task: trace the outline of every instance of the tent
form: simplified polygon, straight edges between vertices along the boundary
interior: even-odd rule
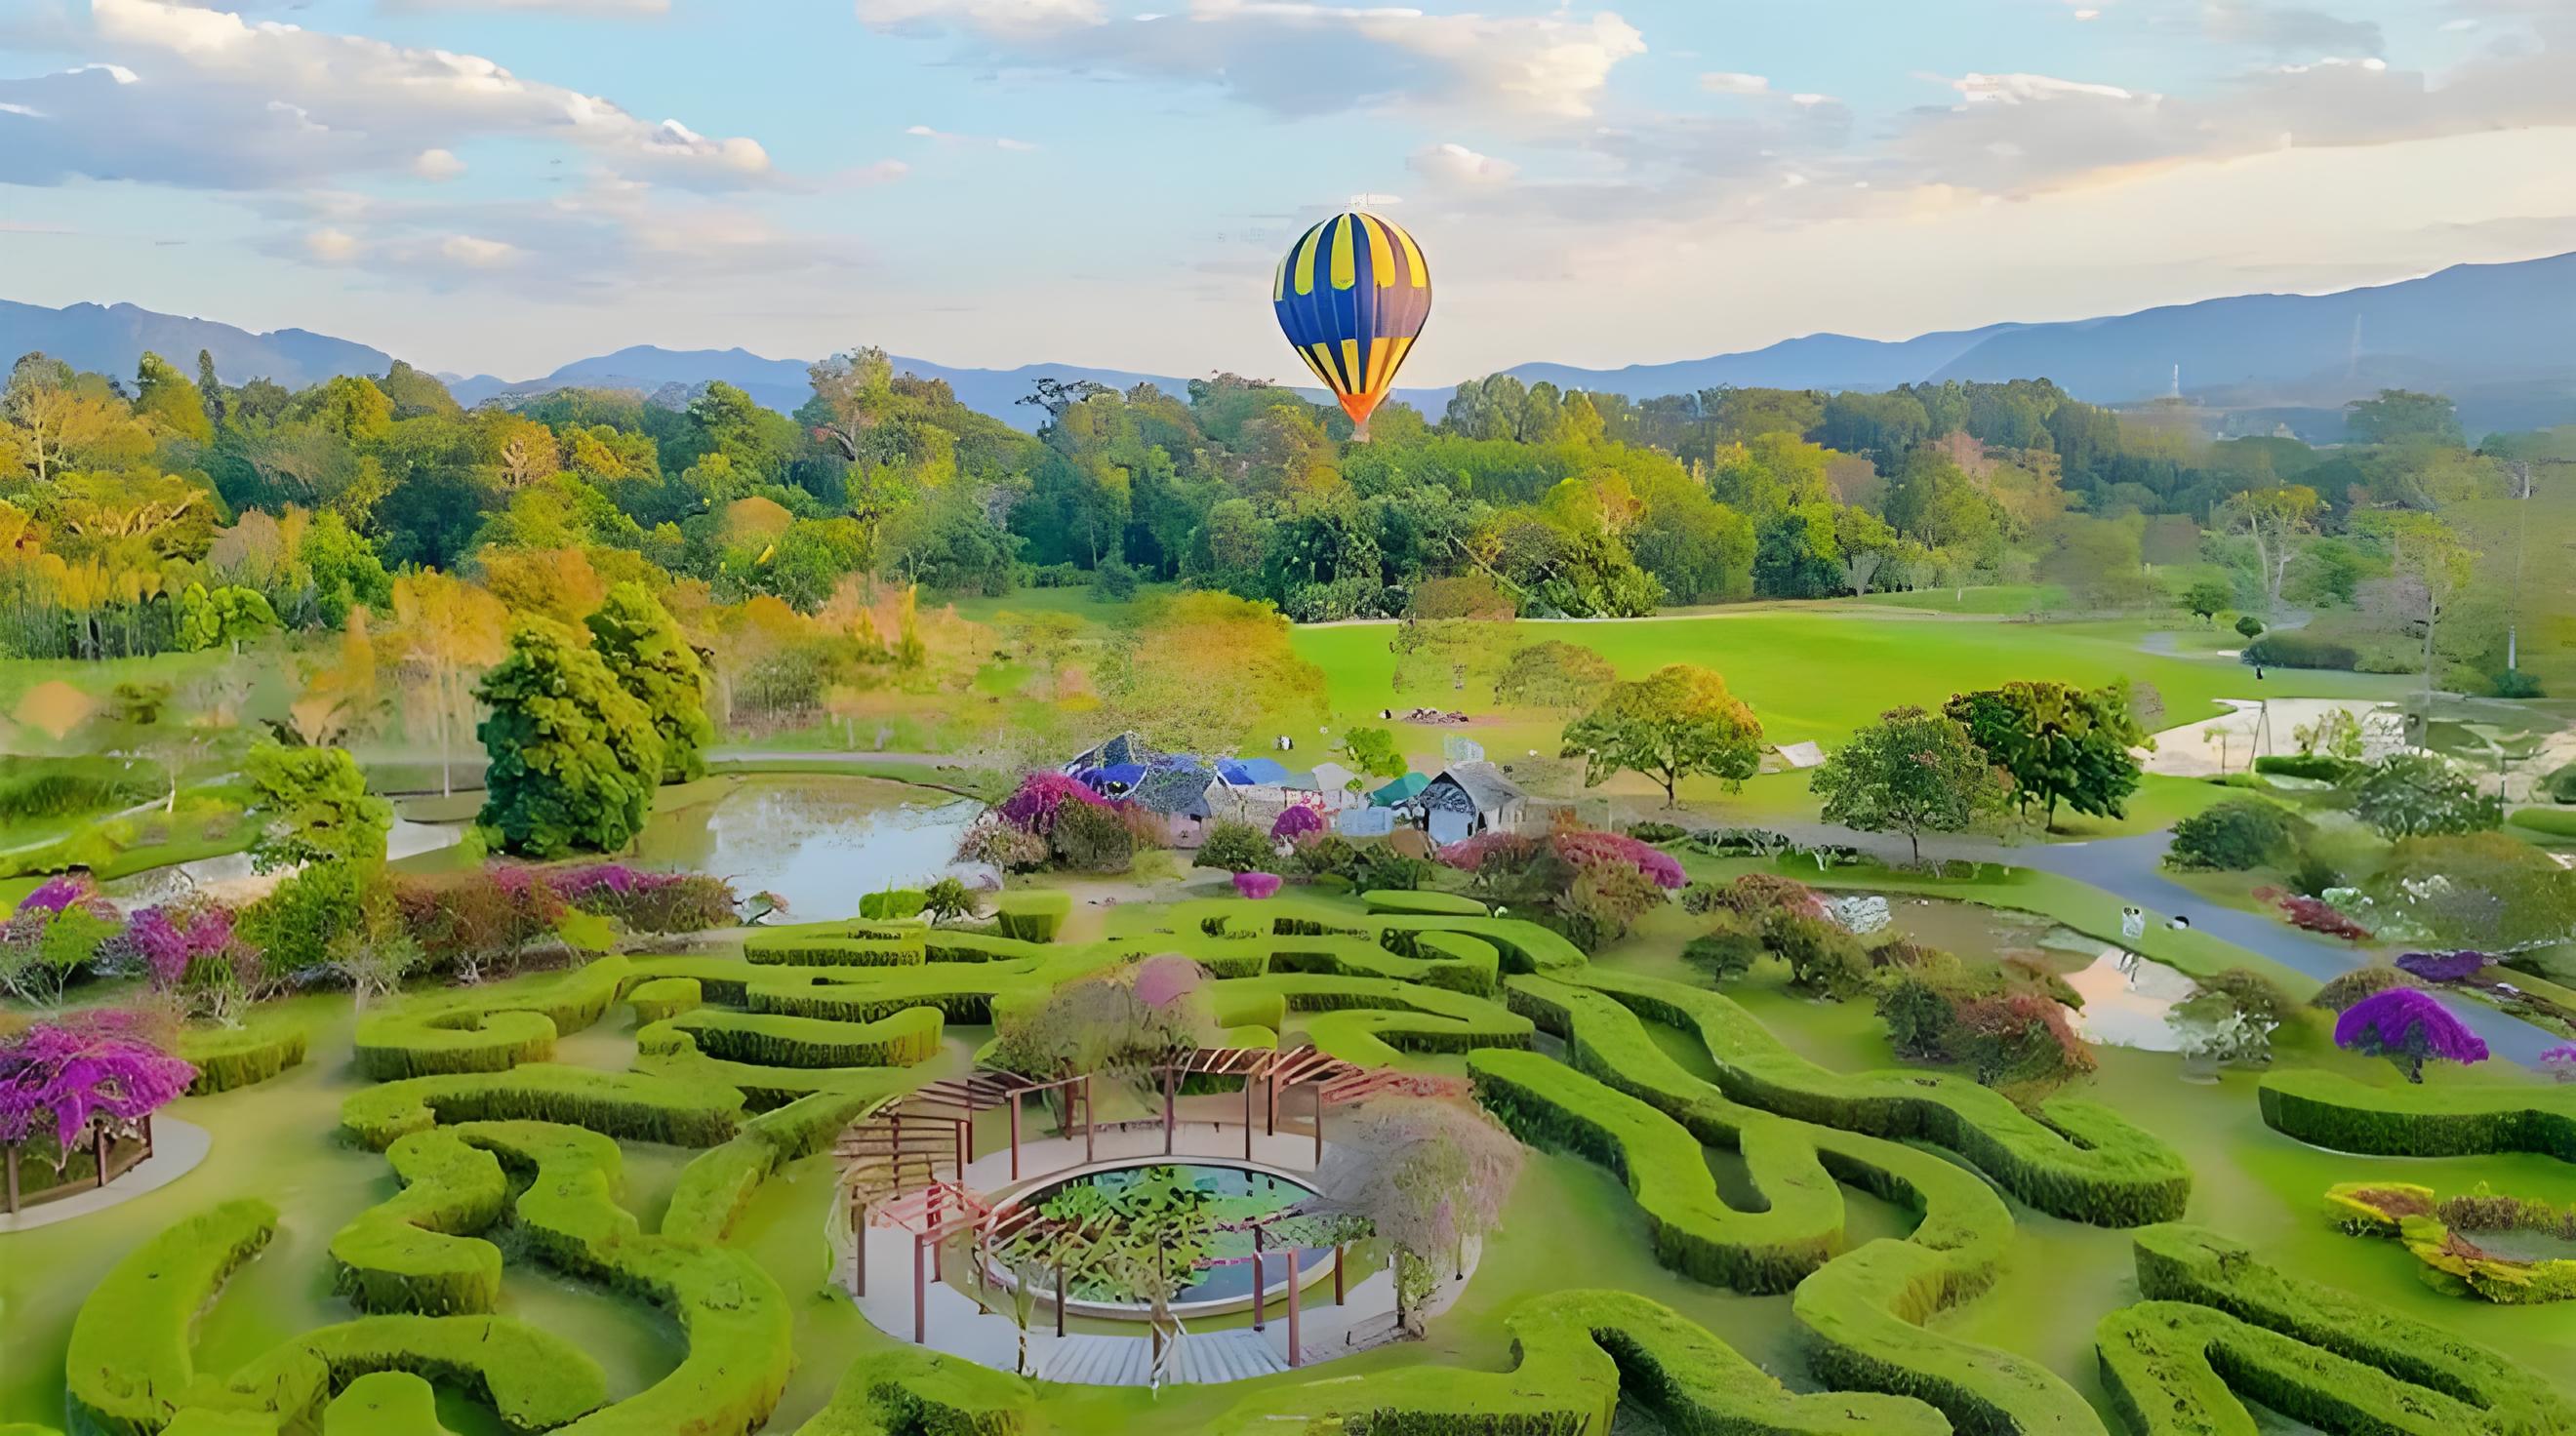
[[[1418,796],[1430,786],[1431,778],[1417,771],[1408,773],[1372,791],[1369,796],[1373,807],[1394,807]]]

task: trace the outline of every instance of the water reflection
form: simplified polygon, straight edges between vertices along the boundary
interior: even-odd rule
[[[638,862],[649,867],[707,872],[731,879],[743,896],[766,889],[788,899],[788,915],[797,921],[854,917],[864,894],[954,875],[973,882],[995,876],[989,868],[953,861],[956,846],[983,805],[969,799],[922,802],[923,790],[872,779],[778,774],[743,779],[711,802],[655,815],[639,842]]]

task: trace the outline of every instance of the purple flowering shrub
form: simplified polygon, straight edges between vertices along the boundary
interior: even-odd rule
[[[0,1144],[53,1142],[56,1168],[95,1131],[122,1132],[184,1092],[197,1073],[194,1066],[167,1053],[136,1014],[101,1010],[32,1024],[0,1040]]]
[[[2421,1083],[2425,1061],[2437,1058],[2467,1064],[2487,1060],[2489,1047],[2436,999],[2418,988],[2397,987],[2373,994],[2342,1012],[2333,1035],[2338,1047],[2391,1060],[2411,1082]]]
[[[2418,978],[2435,983],[2464,981],[2475,977],[2492,961],[2486,953],[2467,949],[2455,951],[2406,952],[2394,960],[2397,967]]]
[[[1280,875],[1261,872],[1244,872],[1233,875],[1233,883],[1239,895],[1247,899],[1259,900],[1271,898],[1280,890],[1283,880]]]

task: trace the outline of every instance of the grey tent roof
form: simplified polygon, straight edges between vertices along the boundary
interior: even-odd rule
[[[1127,799],[1144,810],[1166,816],[1210,817],[1205,795],[1215,776],[1212,770],[1187,760],[1162,764],[1147,772],[1130,791]]]
[[[1469,798],[1478,812],[1491,813],[1526,796],[1523,790],[1506,777],[1494,763],[1481,761],[1456,764],[1445,769],[1433,782],[1433,786],[1445,783],[1454,785]]]

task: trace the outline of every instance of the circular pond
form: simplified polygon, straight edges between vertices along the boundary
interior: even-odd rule
[[[1216,1230],[1203,1237],[1204,1256],[1192,1282],[1175,1290],[1168,1307],[1176,1315],[1187,1317],[1249,1308],[1253,1295],[1255,1233],[1245,1225],[1282,1212],[1318,1194],[1315,1188],[1296,1177],[1262,1168],[1208,1159],[1182,1162],[1151,1160],[1090,1171],[1033,1189],[1009,1206],[1068,1207],[1110,1207],[1157,1183],[1175,1183],[1205,1194],[1204,1220],[1219,1227],[1246,1227],[1239,1230]],[[1107,1281],[1074,1276],[1069,1284],[1068,1309],[1095,1317],[1147,1318],[1152,1306]],[[1283,1257],[1292,1251],[1265,1237],[1262,1248],[1263,1293],[1276,1300],[1293,1279]],[[1295,1281],[1301,1284],[1321,1276],[1333,1259],[1332,1247],[1295,1247]],[[1040,1279],[1029,1284],[1042,1301],[1054,1301],[1053,1284]],[[997,1264],[993,1279],[1008,1286],[1015,1278]]]

